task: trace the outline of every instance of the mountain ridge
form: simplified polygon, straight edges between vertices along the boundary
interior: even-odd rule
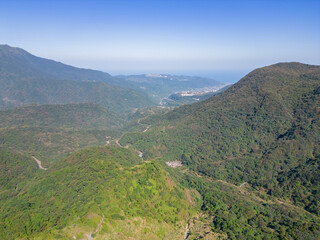
[[[84,68],[80,68],[76,67],[57,61],[36,56],[19,47],[12,47],[8,45],[0,45],[0,60],[2,56],[3,57],[13,57],[17,56],[19,57],[23,57],[22,62],[23,60],[25,65],[26,63],[30,65],[35,69],[45,74],[49,74],[53,78],[58,78],[61,80],[75,80],[79,79],[81,81],[103,81],[107,82],[108,78],[113,78],[110,74],[103,72],[95,70]],[[97,74],[90,78],[86,78],[86,71]],[[79,74],[75,73],[76,77],[72,76],[72,72],[77,70],[81,72]],[[52,70],[47,69],[46,65],[51,65]],[[61,78],[61,72],[65,75]],[[71,71],[71,76],[69,75]],[[96,77],[97,79],[93,78]],[[121,79],[116,79],[119,80]]]
[[[37,57],[19,48],[12,48],[8,46],[1,46],[0,51],[0,82],[1,86],[0,91],[0,108],[7,108],[19,106],[26,104],[50,104],[75,103],[94,102],[117,112],[124,112],[134,108],[150,106],[154,105],[153,101],[146,93],[122,86],[116,86],[119,80],[110,76],[109,74],[93,70],[81,69],[50,60]]]

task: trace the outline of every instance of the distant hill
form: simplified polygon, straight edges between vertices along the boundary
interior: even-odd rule
[[[179,160],[183,163],[199,173],[218,179],[238,184],[246,182],[255,188],[266,192],[271,196],[279,197],[291,201],[312,213],[320,216],[319,200],[320,196],[319,162],[320,152],[320,67],[298,63],[281,63],[254,70],[220,95],[214,96],[203,102],[183,106],[157,118],[146,119],[143,123],[152,125],[148,131],[143,133],[125,135],[120,142],[122,145],[131,144],[144,153],[145,158],[161,157],[163,159]]]
[[[95,70],[80,68],[75,67],[61,63],[56,61],[35,56],[20,48],[12,47],[5,45],[0,45],[0,71],[3,75],[5,73],[22,77],[49,77],[56,80],[71,80],[76,81],[99,82],[104,82],[115,85],[121,85],[124,80],[113,77],[107,73]]]
[[[224,84],[216,80],[202,77],[194,76],[173,75],[167,74],[144,74],[140,75],[121,75],[117,76],[117,77],[125,80],[133,85],[136,89],[140,89],[148,93],[160,102],[161,99],[166,98],[170,95],[176,92],[185,91],[207,87],[214,87],[223,86]]]
[[[118,85],[125,85],[126,83],[119,79],[113,78],[109,74],[97,71],[77,68],[50,60],[41,58],[34,56],[20,48],[15,48],[5,45],[0,45],[0,108],[7,108],[19,106],[26,104],[52,104],[94,102],[117,112],[122,112],[135,108],[153,105],[153,101],[144,93]]]

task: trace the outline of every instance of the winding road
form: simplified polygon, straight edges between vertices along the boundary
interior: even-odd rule
[[[37,157],[32,156],[33,159],[37,162],[39,169],[46,170],[48,169],[46,168],[45,168],[41,165],[41,161],[36,158]]]
[[[115,144],[118,146],[123,148],[125,146],[122,146],[119,142],[119,141],[121,138],[120,136],[120,138],[115,140]],[[138,150],[136,151],[139,157],[142,158],[143,158],[143,153],[140,151]],[[147,126],[146,127],[143,131],[142,129],[142,132],[146,132],[150,129],[151,125]],[[143,118],[139,119],[138,118],[137,123],[140,125],[144,125],[140,123],[140,120],[143,119]],[[107,141],[107,146],[110,142],[111,141]],[[106,136],[107,139],[110,137]]]

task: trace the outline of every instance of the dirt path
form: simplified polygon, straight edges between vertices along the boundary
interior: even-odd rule
[[[104,214],[102,217],[102,218],[99,223],[94,233],[95,235],[101,231],[103,222],[104,222],[105,216]]]
[[[147,132],[149,130],[150,126],[147,126],[143,131],[143,132]]]
[[[137,123],[140,125],[145,125],[147,124],[142,124],[139,122],[143,119],[146,119],[148,117],[144,117],[139,119],[138,118]],[[152,125],[148,125],[142,132],[147,132],[151,126]]]
[[[239,187],[240,187],[240,188],[247,184],[247,182],[242,183]]]
[[[116,142],[116,146],[117,145],[120,147],[122,147],[119,142],[120,139],[118,139],[114,142]]]
[[[190,231],[189,227],[189,223],[187,223],[186,227],[186,231],[184,239],[185,240],[189,237]]]
[[[41,165],[41,161],[36,158],[37,157],[32,156],[33,159],[37,162],[39,169],[46,170],[48,169],[46,168],[45,168]]]
[[[258,194],[258,192],[254,191],[246,190],[246,189],[242,187],[246,185],[249,186],[251,186],[246,182],[243,183],[239,186],[235,185],[231,183],[222,180],[218,180],[216,181],[230,186],[242,192],[242,193],[250,195],[250,199],[256,201],[269,204],[279,204],[284,205],[288,207],[297,210],[295,211],[300,211],[305,213],[306,214],[312,216],[316,216],[301,207],[297,206],[293,204],[289,201],[282,201],[278,199],[265,199],[261,198]]]

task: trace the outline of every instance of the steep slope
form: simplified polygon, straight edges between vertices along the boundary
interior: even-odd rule
[[[74,238],[79,239],[95,237],[106,239],[128,239],[132,238],[145,239],[182,239],[186,220],[195,209],[187,200],[182,187],[173,182],[158,164],[151,162],[143,163],[136,153],[123,148],[95,147],[80,151],[61,161],[47,171],[39,171],[38,175],[17,189],[9,189],[16,194],[6,194],[0,193],[0,213],[1,217],[0,228],[0,239],[6,239],[27,238],[32,239],[36,238],[41,239],[70,239]]]
[[[0,45],[0,108],[5,108],[18,106],[31,103],[40,104],[75,103],[92,102],[97,103],[114,111],[121,112],[134,108],[148,106],[153,104],[152,100],[144,93],[132,89],[107,84],[125,85],[125,83],[118,84],[118,80],[105,73],[97,71],[76,68],[53,61],[36,57],[21,49],[17,48],[13,48],[6,45]]]
[[[145,158],[161,157],[165,159],[173,159],[180,160],[194,170],[200,173],[219,179],[223,179],[237,184],[248,182],[255,187],[276,196],[293,201],[293,195],[295,196],[295,203],[300,205],[314,213],[318,214],[320,184],[316,175],[320,173],[316,162],[320,157],[320,67],[296,63],[282,63],[258,69],[250,73],[222,94],[211,98],[203,102],[181,107],[157,119],[153,118],[145,121],[150,125],[154,125],[145,133],[129,134],[122,138],[121,144],[132,144],[144,153]],[[305,177],[307,170],[314,182],[309,179],[302,180],[305,186],[298,196],[291,193],[293,189],[298,189],[301,182],[292,187],[292,172],[295,168],[303,171]],[[289,194],[284,194],[284,188],[290,184]],[[309,164],[314,165],[316,169],[305,166]],[[314,187],[308,188],[310,184]]]

